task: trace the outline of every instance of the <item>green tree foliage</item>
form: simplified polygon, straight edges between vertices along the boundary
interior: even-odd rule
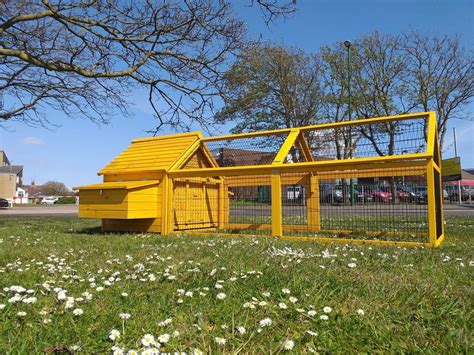
[[[322,100],[320,82],[320,62],[317,56],[307,55],[303,51],[290,48],[269,45],[246,51],[241,54],[238,60],[225,75],[225,83],[222,90],[225,103],[224,107],[216,116],[217,122],[222,123],[233,121],[237,124],[232,131],[236,133],[242,132],[308,125],[319,121]]]

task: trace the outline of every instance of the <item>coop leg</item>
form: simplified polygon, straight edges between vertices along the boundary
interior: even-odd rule
[[[283,233],[282,232],[282,204],[281,181],[281,176],[279,172],[274,172],[271,176],[271,211],[272,217],[272,237],[281,237]]]
[[[309,183],[309,187],[307,197],[307,221],[310,232],[311,231],[317,232],[320,231],[320,212],[319,189],[319,180],[317,176],[310,176]]]

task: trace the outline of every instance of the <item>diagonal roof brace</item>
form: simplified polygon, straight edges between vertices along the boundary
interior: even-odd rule
[[[288,135],[274,159],[272,163],[273,164],[283,164],[291,149],[294,145],[300,133],[300,129],[292,129]]]

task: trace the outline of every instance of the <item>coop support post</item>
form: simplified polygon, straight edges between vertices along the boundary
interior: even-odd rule
[[[168,230],[170,233],[174,231],[174,209],[175,203],[174,198],[175,200],[174,191],[174,180],[170,178],[168,180],[168,191],[167,189],[168,197],[168,204],[167,209],[168,207],[167,216],[167,222]]]
[[[227,210],[226,212],[226,200],[228,197],[225,193],[225,186],[224,181],[219,182],[218,199],[218,226],[219,230],[226,229],[226,224],[225,222]]]
[[[164,235],[170,234],[173,230],[172,217],[173,215],[172,210],[173,202],[173,198],[172,179],[168,175],[164,175],[162,182],[163,186],[162,187],[162,197],[163,195],[162,204],[162,209],[161,234]]]
[[[282,222],[282,207],[281,176],[279,170],[273,170],[271,176],[271,207],[272,229],[272,237],[282,237],[283,233]]]
[[[308,225],[311,231],[320,231],[321,227],[320,226],[320,211],[319,188],[319,177],[310,175],[309,178],[309,187],[307,195],[307,217]]]
[[[429,243],[433,248],[436,244],[436,239],[437,235],[436,226],[436,209],[435,192],[434,169],[433,160],[430,160],[427,165],[427,193],[428,215],[428,223]]]

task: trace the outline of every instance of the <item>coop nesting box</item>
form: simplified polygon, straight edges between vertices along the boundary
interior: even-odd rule
[[[203,136],[198,132],[158,137],[137,139],[110,163],[97,174],[103,175],[103,183],[76,187],[80,194],[79,217],[102,219],[102,230],[107,231],[128,231],[168,233],[174,230],[198,229],[218,227],[218,195],[221,191],[223,178],[201,177],[175,179],[171,185],[168,174],[170,170],[188,166],[207,168],[218,166],[211,154],[198,142]],[[174,195],[175,208],[171,208],[173,199]]]

